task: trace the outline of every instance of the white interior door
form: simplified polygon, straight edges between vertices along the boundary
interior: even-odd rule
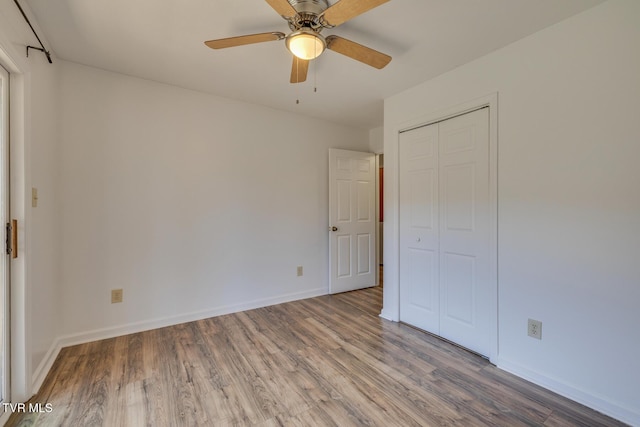
[[[490,235],[491,225],[489,166],[489,109],[485,108],[458,117],[400,134],[400,320],[448,339],[489,357],[495,332],[496,285],[491,279]]]
[[[375,154],[336,149],[329,149],[329,195],[330,273],[329,290],[331,294],[370,287],[376,285],[375,238],[376,223],[375,206]]]

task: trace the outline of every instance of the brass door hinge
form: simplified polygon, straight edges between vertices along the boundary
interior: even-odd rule
[[[11,258],[15,259],[18,255],[18,236],[17,238],[18,229],[17,220],[13,219],[8,223],[6,225],[6,253],[11,255]]]

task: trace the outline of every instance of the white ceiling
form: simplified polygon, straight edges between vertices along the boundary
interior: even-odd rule
[[[384,70],[377,70],[331,51],[326,52],[311,64],[307,82],[295,85],[290,84],[291,56],[281,41],[242,46],[223,50],[211,50],[202,43],[206,40],[270,31],[289,32],[287,23],[263,0],[23,0],[29,5],[55,56],[62,59],[143,78],[368,129],[383,125],[383,99],[488,53],[598,4],[605,0],[392,0],[332,30],[324,30],[323,35],[336,34],[391,55],[394,59]]]

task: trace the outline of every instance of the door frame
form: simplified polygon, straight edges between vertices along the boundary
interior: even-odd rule
[[[485,107],[489,107],[489,170],[490,214],[490,280],[493,285],[494,302],[491,308],[493,328],[490,346],[489,360],[495,364],[498,358],[499,339],[498,311],[499,307],[498,258],[498,93],[496,92],[458,105],[447,107],[437,111],[425,112],[403,122],[392,124],[390,128],[385,130],[385,189],[392,190],[385,193],[385,219],[384,230],[385,238],[383,251],[385,262],[384,274],[383,307],[380,317],[398,322],[400,314],[400,294],[399,277],[400,273],[399,192],[399,145],[400,133],[449,119]]]
[[[31,353],[28,339],[29,307],[27,302],[30,289],[28,280],[27,263],[29,256],[29,248],[25,243],[28,239],[27,225],[30,221],[30,213],[27,208],[27,172],[30,167],[28,155],[30,144],[30,115],[28,114],[30,106],[29,95],[32,88],[29,63],[22,52],[17,51],[0,28],[0,63],[10,72],[9,139],[9,217],[18,219],[19,258],[9,261],[11,271],[10,284],[10,353],[10,379],[9,394],[12,402],[25,402],[32,396]],[[0,424],[5,420],[0,417]]]
[[[9,256],[3,248],[0,260],[0,291],[3,295],[0,300],[2,313],[0,337],[1,352],[0,361],[2,363],[0,379],[0,402],[5,403],[11,401],[11,305],[11,289],[10,261]],[[0,108],[0,122],[4,122],[4,126],[0,128],[0,219],[0,223],[3,227],[10,222],[10,199],[9,194],[10,186],[9,179],[10,175],[9,168],[10,112],[11,75],[0,60],[0,73],[2,73],[2,86],[3,96]],[[6,239],[10,239],[7,234]]]

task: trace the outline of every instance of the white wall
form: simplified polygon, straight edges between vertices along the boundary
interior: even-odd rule
[[[40,375],[39,369],[47,369],[40,365],[45,359],[46,353],[51,349],[52,341],[59,333],[60,308],[59,304],[60,268],[60,233],[58,195],[59,152],[56,110],[58,101],[57,84],[57,73],[58,61],[49,65],[42,56],[37,71],[30,72],[32,104],[29,110],[32,119],[31,136],[29,148],[30,169],[28,176],[31,182],[26,187],[25,205],[30,215],[29,245],[30,253],[28,268],[31,286],[29,297],[31,326],[32,364],[33,374]],[[37,208],[31,206],[31,188],[37,188],[38,194]]]
[[[385,101],[385,277],[384,316],[397,319],[398,311],[397,209],[397,170],[398,130],[409,120],[418,120],[495,92],[499,93],[498,130],[499,158],[498,165],[499,366],[635,425],[640,425],[640,369],[640,336],[637,328],[640,323],[640,264],[637,259],[640,252],[640,128],[637,121],[640,116],[640,3],[636,0],[613,0],[391,98]],[[543,321],[543,341],[527,337],[527,318]]]
[[[369,151],[378,154],[382,154],[384,149],[384,132],[383,127],[379,127],[369,130]]]
[[[62,343],[69,343],[325,293],[328,285],[328,147],[367,150],[368,132],[273,110],[60,61],[60,177],[62,280]],[[110,305],[110,289],[124,288],[124,303]],[[304,277],[296,277],[296,266],[304,266]]]
[[[12,344],[12,401],[22,401],[31,395],[33,383],[42,379],[41,374],[46,372],[46,353],[51,350],[59,333],[59,309],[57,298],[59,282],[58,233],[56,192],[57,182],[57,135],[55,114],[57,97],[56,68],[58,63],[49,64],[43,54],[32,50],[29,59],[25,55],[25,46],[36,44],[34,36],[12,0],[0,0],[0,59],[11,71],[11,217],[19,220],[19,257],[11,262],[12,276]],[[39,207],[31,208],[31,186],[38,187],[40,196]],[[48,45],[46,38],[40,31],[41,39]],[[21,2],[24,9],[29,13],[28,6]]]

